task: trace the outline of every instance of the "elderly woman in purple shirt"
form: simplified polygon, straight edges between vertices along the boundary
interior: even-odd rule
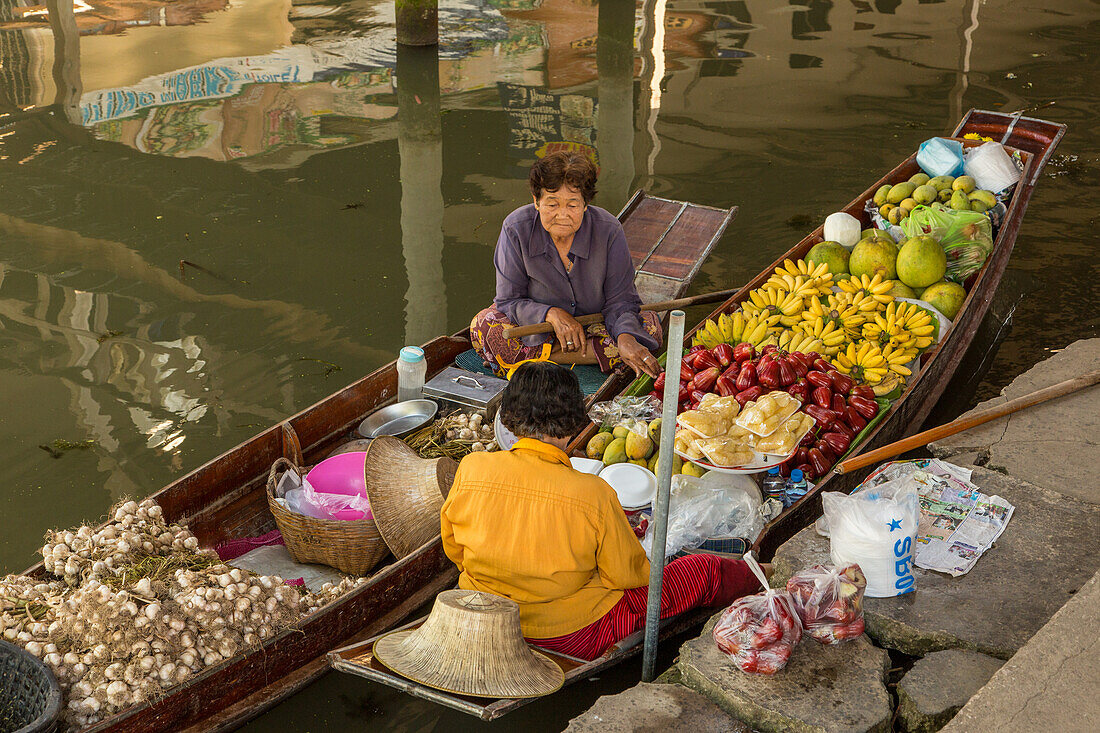
[[[660,322],[655,312],[638,310],[641,302],[635,287],[632,260],[622,227],[614,215],[590,203],[595,193],[597,170],[589,158],[580,152],[557,152],[542,158],[532,167],[529,180],[534,202],[515,210],[505,219],[495,252],[496,294],[493,305],[477,314],[470,325],[472,343],[488,364],[502,372],[527,359],[548,360],[564,364],[597,364],[606,373],[623,361],[638,374],[659,375],[660,367],[652,352],[660,346],[662,338]],[[538,334],[516,339],[503,338],[504,328],[545,322],[553,324],[554,334]],[[575,315],[603,313],[603,323],[582,327]]]

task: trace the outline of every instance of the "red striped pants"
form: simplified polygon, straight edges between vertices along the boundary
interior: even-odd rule
[[[660,618],[665,619],[695,608],[728,606],[734,599],[760,590],[760,584],[743,561],[703,554],[685,556],[673,561],[664,570],[660,608]],[[618,603],[601,618],[589,625],[569,634],[552,638],[526,640],[540,647],[583,659],[590,660],[597,658],[612,645],[644,627],[648,593],[648,587],[626,589]]]

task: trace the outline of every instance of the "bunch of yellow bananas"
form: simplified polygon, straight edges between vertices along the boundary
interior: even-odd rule
[[[736,344],[746,342],[761,346],[767,337],[770,329],[778,324],[780,316],[747,316],[744,312],[738,311],[732,314],[722,313],[717,320],[707,319],[695,333],[692,344],[712,348],[720,343]]]
[[[789,327],[800,321],[804,306],[803,297],[797,294],[784,289],[767,286],[753,290],[748,293],[749,298],[742,303],[742,311],[748,316],[778,316],[780,325]]]
[[[925,309],[911,303],[901,302],[897,304],[894,318],[904,322],[904,328],[913,335],[915,347],[922,350],[932,345],[936,325],[933,321],[931,313]]]
[[[807,337],[821,342],[822,348],[813,350],[828,356],[836,355],[848,340],[848,336],[842,326],[838,325],[839,319],[835,320],[818,315],[811,318],[806,318],[795,325],[794,329]]]
[[[869,277],[865,274],[858,277],[854,275],[839,282],[838,286],[842,292],[849,294],[855,299],[864,296],[884,305],[893,301],[894,297],[888,293],[892,288],[891,282],[883,279],[881,273],[876,273],[873,277]]]
[[[807,309],[803,314],[803,320],[811,323],[816,330],[818,320],[835,323],[838,330],[842,330],[849,341],[858,338],[862,326],[866,319],[866,314],[847,301],[847,296],[841,297],[836,294],[831,293],[824,302],[820,297],[811,298]]]
[[[779,334],[776,344],[780,349],[789,352],[799,352],[806,353],[815,352],[823,354],[829,354],[828,348],[822,340],[800,330],[785,329]]]
[[[902,377],[907,377],[913,373],[906,365],[913,361],[917,356],[919,352],[914,346],[897,346],[891,343],[887,343],[882,349],[882,354],[890,371]]]
[[[867,340],[849,343],[845,351],[840,352],[832,361],[839,371],[849,375],[858,382],[864,382],[874,385],[882,381],[889,369],[889,364],[878,346]]]
[[[824,262],[812,266],[801,259],[796,261],[786,259],[774,272],[764,286],[779,288],[802,297],[808,297],[820,294],[828,294],[831,290],[833,283],[833,276]]]

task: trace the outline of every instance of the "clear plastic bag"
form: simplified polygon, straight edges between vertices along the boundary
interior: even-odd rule
[[[726,516],[713,531],[711,538],[721,538],[738,537],[753,543],[766,523],[761,513],[761,493],[755,482],[749,476],[709,471],[700,481],[703,486],[723,491],[729,499]]]
[[[996,194],[1001,192],[1016,184],[1020,179],[1021,171],[1001,144],[995,141],[991,141],[966,150],[964,165],[966,174],[974,178],[978,188],[988,190]]]
[[[723,490],[704,485],[700,478],[678,473],[672,477],[665,549],[665,561],[671,560],[672,556],[684,549],[694,549],[715,534],[715,530],[729,514],[735,498]],[[651,522],[641,543],[648,557],[653,560],[653,537],[655,524]]]
[[[866,579],[857,563],[841,568],[832,566],[816,565],[795,573],[788,581],[786,587],[806,634],[823,644],[834,645],[859,636],[864,632],[864,625],[862,601],[866,586]]]
[[[308,481],[302,479],[302,487],[289,489],[285,494],[286,504],[291,511],[306,516],[328,520],[361,520],[373,517],[369,502],[366,496],[357,494],[349,495],[317,492]]]
[[[992,225],[987,214],[970,211],[957,211],[937,203],[927,206],[923,205],[915,207],[901,225],[907,237],[928,235],[938,240],[944,249],[947,259],[946,279],[962,284],[966,279],[979,270],[993,250]]]
[[[766,577],[749,552],[744,559],[765,589],[763,593],[738,599],[721,614],[713,629],[712,635],[720,650],[731,656],[735,664],[744,672],[771,675],[784,668],[802,635],[802,627],[791,597],[785,590],[769,588]]]
[[[866,596],[871,597],[890,597],[912,592],[915,584],[913,565],[916,532],[920,513],[918,492],[915,485],[903,478],[851,494],[824,491],[821,496],[830,535],[830,551],[833,564],[842,567],[854,563],[859,565],[866,577]]]
[[[602,429],[611,429],[618,426],[622,426],[643,436],[647,436],[648,422],[662,415],[662,402],[649,394],[644,396],[628,396],[618,397],[613,400],[594,403],[588,410],[588,417]]]

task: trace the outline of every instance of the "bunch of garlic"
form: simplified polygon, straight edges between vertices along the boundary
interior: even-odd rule
[[[317,611],[322,607],[368,581],[368,577],[346,576],[337,583],[324,583],[317,592],[308,591],[301,595],[301,607],[303,616],[307,616]]]
[[[494,438],[494,430],[492,425],[484,422],[484,416],[479,412],[466,413],[461,412],[445,417],[442,432],[445,440],[468,444],[472,452],[498,450],[498,446]]]

